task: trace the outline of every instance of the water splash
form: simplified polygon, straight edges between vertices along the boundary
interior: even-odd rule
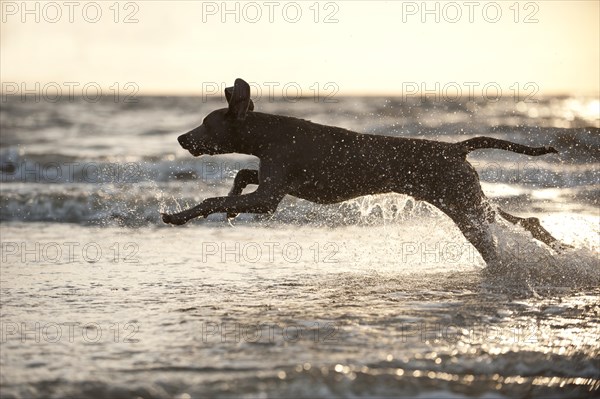
[[[519,226],[513,225],[497,217],[496,221],[490,227],[497,244],[501,267],[495,270],[491,268],[485,270],[483,283],[487,288],[519,294],[538,296],[542,295],[555,294],[580,288],[600,286],[600,258],[598,252],[587,248],[563,248],[558,246],[550,247],[534,239],[531,234]]]

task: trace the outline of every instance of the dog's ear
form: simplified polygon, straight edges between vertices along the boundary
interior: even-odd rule
[[[229,87],[225,89],[225,94],[229,107],[228,113],[238,121],[242,122],[245,118],[248,111],[254,111],[254,105],[250,97],[250,85],[242,79],[236,79],[233,87]]]

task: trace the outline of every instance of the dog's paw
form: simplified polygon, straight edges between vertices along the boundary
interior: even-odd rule
[[[186,224],[186,220],[176,215],[161,213],[162,221],[167,224],[180,225]]]

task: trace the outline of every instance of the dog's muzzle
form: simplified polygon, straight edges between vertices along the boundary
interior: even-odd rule
[[[197,140],[197,137],[190,133],[186,133],[178,137],[178,142],[180,143],[181,147],[189,151],[193,156],[197,157],[203,155],[213,155],[219,152],[216,146],[207,145],[206,143],[202,143]]]
[[[179,143],[184,149],[188,149],[189,144],[189,140],[186,136],[188,135],[186,134],[182,134],[184,135],[180,135],[177,139]]]
[[[203,153],[202,152],[198,145],[194,143],[193,139],[191,139],[189,133],[187,133],[178,137],[178,141],[182,148],[183,148],[189,151],[192,155],[197,156],[201,155]]]

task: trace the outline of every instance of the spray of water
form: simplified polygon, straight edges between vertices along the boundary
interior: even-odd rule
[[[593,250],[586,248],[567,248],[561,245],[551,247],[540,242],[532,237],[530,233],[521,227],[509,223],[498,217],[495,222],[489,226],[496,241],[499,255],[500,267],[496,268],[491,267],[484,269],[484,286],[491,289],[519,293],[528,293],[534,295],[554,294],[580,288],[600,286],[600,261],[599,254]]]

